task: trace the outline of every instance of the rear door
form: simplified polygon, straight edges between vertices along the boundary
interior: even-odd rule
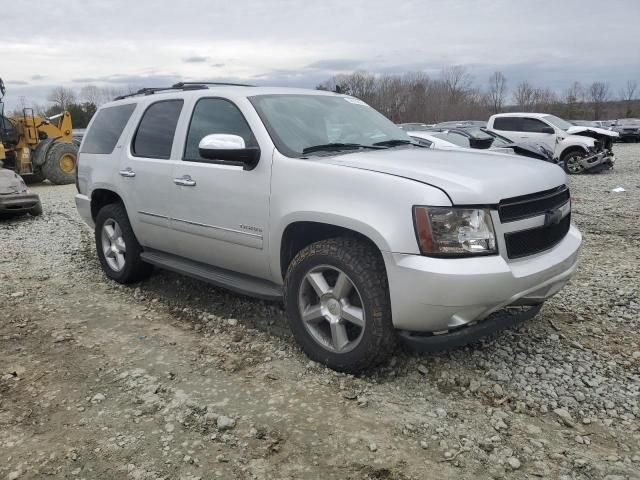
[[[165,251],[172,251],[173,247],[169,222],[169,197],[173,184],[171,174],[172,167],[170,161],[174,154],[173,147],[176,126],[183,107],[183,99],[166,99],[149,104],[144,112],[128,147],[121,158],[119,174],[122,178],[123,191],[129,217],[138,240],[143,246]]]
[[[269,189],[273,148],[261,145],[261,158],[253,170],[244,170],[242,166],[229,162],[205,159],[200,156],[198,146],[203,137],[210,134],[230,134],[242,137],[246,146],[259,146],[256,137],[239,107],[229,99],[214,97],[196,98],[186,132],[178,135],[185,138],[181,161],[172,162],[173,168],[170,198],[171,225],[179,239],[179,254],[184,257],[234,271],[266,279],[270,278],[268,259],[264,253],[265,242],[268,237]]]

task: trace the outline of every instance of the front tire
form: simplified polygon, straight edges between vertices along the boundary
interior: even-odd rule
[[[107,204],[101,209],[96,217],[95,226],[95,238],[97,254],[103,270],[108,277],[122,284],[133,283],[147,278],[152,273],[152,266],[142,261],[140,255],[143,249],[138,242],[132,229],[124,206],[120,203]]]
[[[46,178],[55,184],[61,185],[74,183],[77,163],[78,149],[73,143],[55,143],[47,152],[46,160],[42,167],[42,172]]]
[[[285,303],[290,327],[300,347],[312,359],[338,371],[356,373],[379,364],[389,356],[395,347],[396,337],[392,322],[390,301],[385,267],[380,253],[369,243],[350,237],[339,237],[320,241],[307,246],[297,254],[289,265],[285,279]]]
[[[36,217],[42,215],[43,212],[42,205],[39,201],[36,205],[31,208],[29,212],[31,216]]]
[[[563,163],[565,172],[569,174],[578,174],[584,172],[584,167],[580,163],[580,159],[586,154],[581,150],[573,149],[563,155]]]

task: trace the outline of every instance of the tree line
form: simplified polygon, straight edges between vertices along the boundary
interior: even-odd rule
[[[615,94],[607,82],[597,81],[590,84],[582,84],[576,80],[560,94],[547,87],[534,85],[526,80],[519,82],[511,90],[504,74],[499,71],[492,73],[484,85],[479,85],[465,66],[455,65],[444,68],[437,76],[433,77],[423,72],[413,72],[395,75],[376,75],[366,71],[362,71],[334,76],[315,87],[324,90],[337,90],[360,98],[396,123],[411,122],[433,123],[450,120],[486,120],[491,114],[509,111],[542,112],[555,114],[566,119],[579,119],[594,120],[624,118],[640,116],[640,102],[637,82],[631,79]],[[74,128],[85,128],[98,107],[120,95],[136,92],[140,87],[131,85],[120,88],[86,85],[77,91],[63,86],[54,87],[47,96],[48,105],[33,105],[36,114],[49,117],[66,110],[71,113]],[[21,107],[15,110],[9,116],[21,116],[25,101]]]
[[[44,105],[36,104],[32,105],[35,114],[42,117],[50,117],[62,112],[66,111],[70,112],[74,128],[86,128],[86,127],[99,106],[112,100],[118,96],[135,92],[140,87],[128,86],[122,88],[106,87],[100,87],[93,85],[86,85],[78,91],[66,87],[60,86],[52,88],[47,96],[48,104]],[[26,103],[22,98],[22,105],[9,114],[10,117],[21,117]]]
[[[510,92],[506,76],[500,71],[493,72],[484,86],[478,85],[466,67],[457,65],[444,68],[436,78],[422,72],[416,72],[397,75],[377,75],[364,71],[332,77],[315,88],[325,90],[337,90],[360,98],[396,123],[413,122],[431,123],[450,120],[485,120],[492,114],[508,111],[541,112],[555,114],[567,119],[581,119],[592,120],[626,118],[640,115],[640,101],[637,96],[637,81],[631,80],[615,95],[608,83],[599,81],[584,85],[577,81],[560,94],[546,87],[537,86],[525,80],[520,82]]]

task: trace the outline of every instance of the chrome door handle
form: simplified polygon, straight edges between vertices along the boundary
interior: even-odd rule
[[[131,168],[127,167],[126,169],[122,170],[119,171],[119,174],[123,177],[135,177],[136,175],[136,174]]]
[[[179,178],[174,178],[173,182],[177,185],[182,186],[196,186],[196,181],[192,179],[189,175],[185,175]]]

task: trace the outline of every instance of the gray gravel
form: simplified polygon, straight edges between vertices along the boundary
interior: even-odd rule
[[[545,305],[540,315],[517,331],[509,331],[494,340],[440,355],[424,356],[398,351],[389,363],[362,377],[335,374],[301,355],[288,332],[281,305],[241,297],[171,273],[159,271],[148,281],[133,287],[119,286],[105,279],[95,258],[92,234],[78,218],[72,201],[74,187],[36,186],[46,214],[34,220],[28,217],[0,222],[0,304],[0,350],[5,358],[0,368],[0,478],[33,478],[43,474],[81,478],[324,478],[394,479],[425,478],[425,470],[445,478],[637,478],[640,470],[640,336],[638,329],[640,318],[640,144],[620,144],[615,146],[618,161],[613,172],[570,177],[573,200],[573,219],[585,237],[579,272],[571,284]]]

